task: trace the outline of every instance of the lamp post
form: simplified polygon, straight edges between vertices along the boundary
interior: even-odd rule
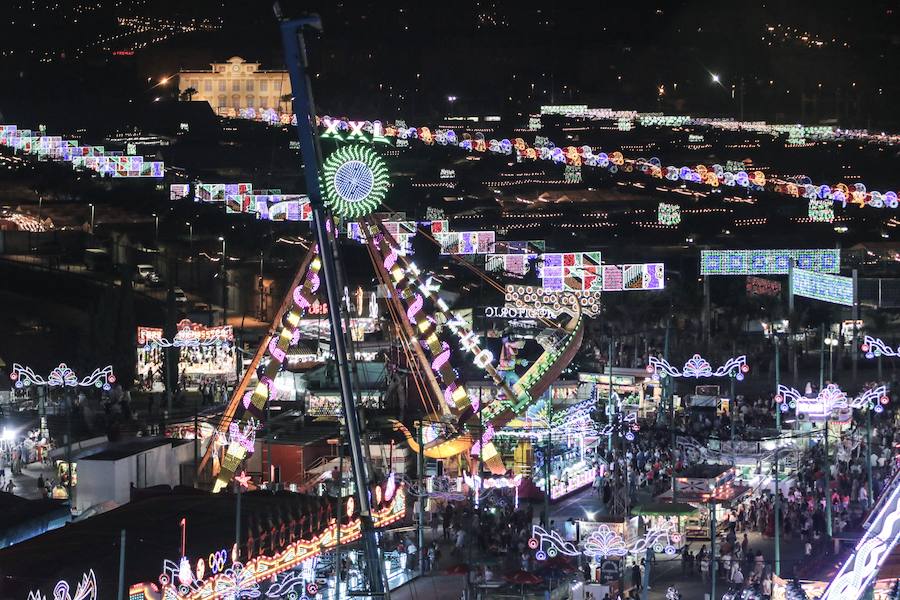
[[[154,219],[154,228],[155,242],[158,247],[159,227],[159,217],[157,213],[152,213],[152,215]]]
[[[824,362],[825,340],[825,325],[823,322],[821,325],[821,329],[820,360],[820,367],[819,388],[820,392],[824,387]]]
[[[829,348],[829,380],[833,382],[833,355],[834,349],[839,343],[838,338],[829,336],[825,339],[825,343]]]
[[[222,292],[223,326],[227,324],[227,305],[228,301],[227,296],[227,274],[226,263],[227,259],[226,252],[226,241],[224,237],[221,236],[217,238],[222,244],[222,248],[221,252],[222,258],[221,276]]]
[[[94,230],[95,207],[93,203],[92,202],[89,206],[91,211],[90,222],[90,232],[93,236]]]

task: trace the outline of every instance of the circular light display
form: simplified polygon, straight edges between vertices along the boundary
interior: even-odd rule
[[[377,209],[386,195],[389,183],[388,170],[384,160],[368,146],[355,145],[340,148],[327,157],[323,167],[324,179],[323,183],[325,203],[337,216],[354,219],[368,215]]]

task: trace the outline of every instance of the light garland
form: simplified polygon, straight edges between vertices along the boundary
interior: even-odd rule
[[[107,391],[111,389],[111,384],[115,383],[116,379],[111,365],[95,369],[89,376],[79,379],[75,372],[64,363],[53,369],[46,378],[38,375],[29,367],[14,362],[10,378],[18,390],[33,385],[38,386],[61,387],[96,387]]]
[[[815,398],[808,398],[795,389],[779,384],[775,398],[781,412],[786,412],[791,408],[797,412],[806,414],[812,419],[824,420],[826,418],[841,422],[849,421],[851,409],[870,409],[877,413],[883,412],[883,406],[889,402],[886,386],[882,385],[867,390],[857,397],[850,398],[835,384],[829,384],[819,392]]]
[[[93,570],[92,569],[82,575],[82,579],[77,585],[74,595],[70,594],[70,586],[68,582],[64,580],[60,580],[53,588],[53,600],[96,600],[98,596],[98,584]],[[48,600],[46,595],[38,590],[31,590],[28,595],[27,600]]]
[[[535,551],[535,556],[537,560],[542,561],[561,555],[575,557],[581,554],[575,545],[562,539],[559,533],[555,531],[548,531],[537,525],[533,525],[532,535],[528,542],[528,547]]]
[[[735,171],[727,170],[720,165],[672,166],[663,166],[658,158],[644,159],[625,159],[620,152],[595,154],[590,146],[558,148],[544,136],[537,136],[534,146],[529,146],[522,138],[485,140],[484,132],[464,133],[461,140],[454,130],[432,129],[428,127],[388,127],[384,128],[385,136],[405,141],[415,139],[429,145],[455,145],[472,152],[489,152],[508,155],[516,153],[519,160],[545,160],[575,166],[584,165],[608,169],[610,173],[638,170],[650,177],[701,184],[714,188],[726,186],[765,190],[794,197],[815,198],[841,203],[843,207],[849,202],[863,206],[897,208],[900,204],[896,192],[867,191],[865,184],[855,182],[852,189],[845,184],[814,186],[804,177],[796,181],[768,180],[760,169],[749,173],[739,169]],[[369,122],[348,121],[340,123],[340,128],[351,128],[360,123],[364,130],[373,124]],[[631,128],[630,122],[626,122],[625,131]],[[328,123],[329,117],[323,117],[322,123]]]
[[[864,342],[861,346],[861,350],[864,352],[867,359],[874,359],[882,356],[889,357],[895,357],[900,356],[900,345],[895,349],[887,345],[883,340],[868,335],[864,335]]]
[[[326,205],[338,216],[350,219],[356,219],[372,213],[378,208],[386,195],[389,184],[389,176],[387,167],[383,159],[368,146],[353,145],[342,147],[330,154],[323,164],[323,189]]]
[[[886,496],[878,503],[879,509],[869,520],[862,537],[826,589],[821,600],[858,600],[873,583],[883,564],[896,545],[900,536],[900,487],[896,475],[886,491]]]
[[[829,223],[833,222],[835,218],[833,204],[830,200],[822,200],[817,198],[809,199],[808,212],[808,217],[813,222],[822,222]]]
[[[661,202],[658,206],[658,223],[667,226],[675,226],[681,223],[681,210],[679,205]]]
[[[333,518],[325,530],[309,539],[298,539],[272,555],[262,555],[242,563],[237,561],[236,548],[231,551],[231,565],[226,568],[228,552],[222,550],[212,554],[214,567],[210,566],[203,557],[197,559],[195,568],[189,561],[185,581],[179,579],[180,565],[168,560],[164,561],[162,573],[159,577],[160,590],[158,595],[148,593],[148,582],[130,585],[129,600],[149,600],[160,597],[169,600],[238,600],[244,597],[260,597],[259,583],[272,579],[272,585],[278,585],[277,576],[290,571],[303,563],[335,548],[339,537],[342,544],[351,543],[361,537],[361,521],[359,516],[339,525]],[[386,527],[404,518],[406,514],[406,495],[402,487],[398,487],[393,495],[387,495],[387,484],[379,484],[383,489],[384,505],[371,513],[376,528]],[[225,553],[222,560],[217,559],[220,553]],[[282,589],[286,584],[282,583],[275,589]]]
[[[669,555],[674,555],[677,551],[677,544],[681,543],[682,537],[677,531],[674,525],[668,524],[664,527],[649,529],[645,535],[627,543],[622,536],[611,529],[605,524],[601,524],[599,528],[591,533],[584,543],[584,554],[596,560],[611,557],[623,557],[629,554],[640,556],[645,554],[650,547],[656,552],[663,552]]]
[[[840,273],[840,249],[809,249],[803,250],[779,249],[777,250],[701,250],[700,275],[737,275],[788,274],[792,259],[798,268],[824,273]]]
[[[791,291],[793,295],[804,297],[845,306],[854,306],[856,297],[853,278],[817,272],[794,267],[791,271]]]
[[[727,362],[718,367],[714,372],[709,362],[698,354],[694,354],[684,365],[682,369],[672,366],[667,360],[650,355],[646,371],[651,374],[653,379],[657,381],[664,377],[683,378],[710,378],[731,376],[738,380],[744,380],[744,374],[750,371],[745,355],[729,358]]]

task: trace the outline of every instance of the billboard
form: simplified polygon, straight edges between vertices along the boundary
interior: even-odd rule
[[[747,275],[770,274],[787,274],[792,260],[798,268],[821,273],[838,273],[840,269],[840,249],[779,249],[775,250],[701,250],[700,275]]]

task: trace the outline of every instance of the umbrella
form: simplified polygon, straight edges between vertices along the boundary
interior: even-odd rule
[[[470,570],[469,566],[465,563],[459,563],[447,569],[445,573],[449,575],[462,575],[467,574]]]

